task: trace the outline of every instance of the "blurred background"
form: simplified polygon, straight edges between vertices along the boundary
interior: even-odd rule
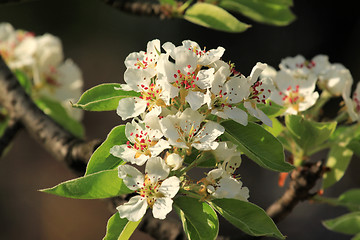
[[[85,82],[84,90],[102,83],[113,82],[123,82],[124,60],[129,53],[146,49],[147,42],[158,37],[162,43],[170,41],[179,46],[182,40],[190,39],[209,49],[223,46],[226,50],[222,60],[234,62],[238,70],[247,76],[258,60],[277,67],[282,58],[301,54],[310,59],[317,54],[327,54],[332,62],[338,62],[349,68],[356,83],[360,78],[360,15],[351,0],[334,3],[328,1],[294,0],[293,11],[298,18],[287,27],[275,27],[256,23],[240,16],[239,19],[254,26],[242,34],[232,34],[207,29],[182,20],[163,20],[153,17],[140,17],[117,11],[98,0],[60,0],[42,1],[38,0],[17,4],[0,4],[0,22],[9,22],[16,28],[34,32],[37,36],[49,32],[62,40],[65,56],[74,60],[82,69]],[[81,239],[92,240],[101,239],[105,233],[107,219],[111,216],[107,201],[97,200],[77,200],[61,198],[38,192],[38,189],[50,187],[76,176],[62,163],[58,163],[49,153],[44,150],[23,130],[16,138],[10,151],[4,158],[0,159],[0,240],[25,239],[50,240]],[[291,240],[305,239],[309,240],[322,239],[335,240],[350,239],[350,237],[328,231],[322,226],[320,221],[338,216],[346,212],[345,209],[307,203],[298,204],[293,213],[278,225],[283,234]],[[264,208],[280,197],[285,189],[277,187],[278,174],[261,168],[245,158],[240,171],[244,185],[250,188],[250,201]],[[86,112],[84,118],[87,139],[105,139],[107,134],[113,127],[122,123],[116,112],[96,113]],[[326,196],[336,197],[349,188],[360,187],[359,160],[354,156],[346,176],[341,181],[325,192]],[[238,230],[223,220],[220,224],[220,234],[237,236]],[[329,111],[337,108],[338,100],[327,106]],[[140,232],[131,239],[145,239]],[[326,152],[316,157],[324,157]]]

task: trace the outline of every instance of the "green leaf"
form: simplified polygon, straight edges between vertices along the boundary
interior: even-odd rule
[[[255,236],[268,236],[275,237],[279,239],[285,239],[273,221],[266,213],[263,209],[251,203],[235,199],[214,199],[211,203],[214,209],[218,212],[227,220],[232,224],[244,232],[250,235]]]
[[[251,26],[241,22],[229,13],[223,9],[217,6],[211,4],[205,3],[196,3],[188,8],[184,15],[185,19],[193,23],[206,27],[228,32],[242,32],[246,30]]]
[[[46,97],[39,97],[41,98],[35,100],[36,105],[46,114],[67,130],[76,136],[80,138],[84,137],[84,130],[83,125],[71,117],[69,115],[60,102],[51,99]]]
[[[84,92],[77,103],[73,105],[73,107],[80,108],[84,110],[91,111],[109,111],[116,110],[120,99],[131,97],[136,97],[140,96],[140,93],[133,91],[125,91],[120,89],[118,90],[114,88],[121,88],[120,84],[110,83],[101,84],[94,87]]]
[[[346,214],[336,218],[324,221],[323,220],[323,225],[328,229],[332,231],[338,232],[340,233],[354,235],[360,233],[360,211],[356,212],[354,212]]]
[[[176,5],[176,1],[174,0],[159,0],[159,1],[161,5],[168,4],[174,6]]]
[[[127,139],[125,133],[125,125],[120,125],[113,128],[108,135],[106,139],[95,151],[92,155],[88,163],[85,175],[91,174],[99,171],[113,169],[121,164],[126,163],[121,159],[116,157],[110,154],[110,149],[115,145],[121,145],[126,143]]]
[[[225,127],[225,132],[222,136],[233,143],[238,145],[239,149],[259,165],[265,168],[276,171],[283,172],[287,172],[295,168],[290,164],[284,161],[284,152],[282,144],[271,133],[267,132],[264,128],[257,124],[249,122],[247,126],[244,126],[238,123],[231,120],[221,122],[221,125]]]
[[[108,220],[106,234],[103,240],[128,240],[137,227],[141,221],[142,219],[136,222],[132,222],[128,220],[125,218],[120,218],[119,213],[120,212],[117,212]]]
[[[59,184],[54,187],[46,189],[40,190],[41,191],[64,197],[79,199],[97,199],[108,198],[130,193],[134,191],[129,190],[122,180],[118,176],[118,170],[116,169],[114,170],[107,170],[99,172],[67,181]]]
[[[287,115],[285,118],[285,123],[287,127],[293,138],[296,142],[304,151],[305,155],[312,149],[318,146],[330,138],[336,127],[337,122],[316,122],[302,118],[301,116],[295,115]]]
[[[273,118],[277,117],[281,115],[285,112],[286,109],[284,107],[277,104],[273,102],[272,101],[270,106],[270,104],[257,104],[257,108],[264,112],[269,118]]]
[[[8,121],[9,119],[7,115],[2,115],[4,114],[0,113],[0,138],[4,133],[4,132],[6,129],[8,125]]]
[[[349,149],[340,146],[334,145],[336,146],[331,147],[328,157],[327,161],[326,166],[330,168],[330,171],[326,172],[323,176],[323,189],[325,189],[331,186],[340,180],[343,176],[349,164],[353,154],[353,152]]]
[[[219,224],[217,216],[214,210],[207,204],[196,199],[187,197],[179,197],[174,200],[174,207],[176,211],[180,217],[182,221],[183,227],[188,239],[193,240],[209,240],[216,239],[218,232],[219,228]]]
[[[264,129],[271,133],[274,137],[280,136],[278,135],[283,131],[284,127],[277,118],[274,117],[269,119],[273,120],[272,121],[272,127],[270,127],[264,124],[265,125],[262,125]]]
[[[245,16],[259,22],[279,26],[285,26],[291,23],[296,18],[289,8],[290,4],[289,1],[285,1],[253,0],[222,0],[219,2],[219,6],[231,11],[239,12]]]
[[[26,93],[30,95],[31,93],[32,87],[32,83],[31,81],[23,71],[19,70],[15,70],[15,72],[14,73],[20,84],[25,90]]]
[[[345,206],[351,211],[360,211],[360,189],[352,189],[350,190],[349,190],[339,196],[338,200],[341,204]]]
[[[350,239],[353,240],[360,240],[360,233],[356,235],[352,238]]]

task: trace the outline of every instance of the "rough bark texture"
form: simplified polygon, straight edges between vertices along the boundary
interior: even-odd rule
[[[305,166],[299,167],[290,173],[291,180],[287,189],[280,199],[273,203],[267,210],[268,215],[276,222],[283,220],[286,216],[290,214],[291,212],[300,201],[308,200],[310,198],[314,196],[314,193],[310,193],[310,191],[316,184],[317,180],[321,178],[325,170],[323,164],[320,160],[319,162],[306,164]]]
[[[2,135],[0,139],[0,157],[3,156],[4,153],[7,149],[9,145],[15,137],[19,130],[22,129],[22,124],[18,121],[15,119],[9,119],[7,125],[7,126]]]

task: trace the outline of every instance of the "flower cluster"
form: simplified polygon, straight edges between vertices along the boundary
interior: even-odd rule
[[[318,55],[310,60],[305,59],[302,55],[297,55],[297,56],[284,58],[279,65],[280,70],[278,72],[273,68],[268,66],[262,73],[262,77],[268,77],[272,78],[275,86],[273,93],[270,97],[271,100],[277,104],[285,107],[286,109],[284,114],[297,114],[306,110],[313,106],[317,101],[319,97],[319,93],[315,90],[317,85],[323,92],[327,92],[331,96],[349,96],[351,87],[353,80],[349,70],[339,63],[330,63],[328,57],[324,55]],[[345,101],[352,105],[351,99],[344,97]]]
[[[139,194],[131,198],[129,202],[117,208],[121,218],[126,218],[131,221],[138,221],[145,213],[147,208],[151,208],[155,218],[164,219],[171,210],[174,196],[180,191],[203,200],[214,198],[232,198],[247,201],[249,197],[249,190],[244,186],[235,172],[241,163],[241,154],[231,143],[218,140],[225,130],[219,122],[224,119],[230,119],[244,125],[248,125],[248,114],[271,126],[272,122],[257,106],[266,104],[273,88],[272,80],[268,78],[258,78],[267,65],[258,62],[247,77],[235,71],[234,65],[220,60],[225,50],[221,47],[208,50],[203,49],[195,42],[189,40],[183,41],[180,47],[168,42],[161,46],[158,39],[148,42],[146,50],[129,54],[125,61],[127,69],[124,74],[125,83],[119,90],[139,92],[139,96],[124,98],[119,101],[117,113],[123,120],[133,119],[125,125],[125,134],[128,140],[126,144],[113,146],[109,153],[129,163],[118,167],[120,177],[129,189],[136,191]],[[216,163],[202,180],[195,182],[185,174],[204,159],[200,157],[206,152],[210,154]],[[137,168],[128,164],[145,165],[145,174],[141,173]]]
[[[11,24],[7,23],[0,23],[0,54],[12,71],[19,70],[26,74],[27,77],[32,80],[32,97],[45,96],[51,99],[61,102],[64,107],[67,111],[74,119],[79,120],[82,118],[82,111],[71,107],[70,102],[76,101],[80,96],[82,92],[83,82],[81,70],[71,59],[64,60],[62,45],[60,39],[48,33],[37,37],[33,33],[21,30],[15,30]]]

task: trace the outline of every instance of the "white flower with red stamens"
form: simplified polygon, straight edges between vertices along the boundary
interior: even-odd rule
[[[25,70],[31,72],[34,61],[34,55],[37,49],[37,45],[36,40],[33,33],[28,32],[21,30],[15,30],[11,24],[7,23],[0,23],[0,54],[3,58],[11,70],[18,69]]]
[[[200,47],[196,42],[189,40],[185,40],[182,42],[182,46],[186,49],[190,51],[197,56],[198,60],[197,64],[200,65],[204,66],[208,66],[210,65],[221,58],[224,53],[225,49],[224,48],[219,46],[217,49],[212,49],[207,51],[204,49],[203,51]],[[171,56],[175,59],[172,54],[172,51],[176,48],[174,44],[168,42],[163,45],[163,47],[167,53],[170,53],[170,57]]]
[[[267,115],[257,108],[257,104],[266,104],[266,100],[268,99],[271,94],[273,87],[273,83],[271,79],[267,78],[258,80],[260,75],[267,66],[268,65],[258,62],[253,68],[251,73],[249,77],[247,77],[245,81],[241,81],[241,85],[240,88],[247,90],[245,99],[244,100],[244,106],[247,110],[249,114],[255,117],[260,120],[265,124],[271,127],[272,126],[272,122]]]
[[[146,52],[143,51],[130,53],[125,60],[125,64],[128,70],[132,71],[133,70],[137,71],[139,73],[146,78],[149,79],[156,75],[157,71],[156,70],[156,65],[158,58],[160,54],[160,42],[157,38],[153,40],[148,42],[147,44],[147,48]],[[127,73],[125,73],[124,78],[125,78],[125,82],[127,82],[128,77]]]
[[[351,120],[354,121],[359,121],[360,119],[360,83],[357,83],[357,85],[355,90],[353,93],[352,98],[350,97],[352,84],[349,80],[348,82],[345,83],[345,86],[342,94],[345,104],[347,111]]]
[[[135,89],[131,88],[133,90],[141,93],[141,97],[136,97],[124,98],[120,100],[117,109],[117,114],[124,120],[131,118],[136,117],[146,112],[147,113],[158,115],[161,113],[162,107],[166,107],[169,103],[173,93],[172,92],[171,87],[168,82],[165,82],[161,80],[157,80],[156,83],[151,83],[150,81],[144,82],[141,84],[137,85]]]
[[[184,104],[188,102],[193,110],[196,110],[202,106],[205,102],[205,91],[210,87],[214,77],[214,70],[213,68],[201,70],[199,65],[197,65],[197,56],[183,46],[175,48],[171,53],[171,55],[174,59],[175,63],[169,62],[169,53],[161,55],[158,62],[158,70],[160,74],[159,78],[169,82],[177,89],[175,94],[180,96],[181,103]]]
[[[324,55],[319,55],[315,56],[312,60],[306,60],[302,55],[298,55],[294,57],[288,57],[282,60],[279,66],[280,70],[282,70],[293,76],[295,78],[305,79],[309,77],[309,75],[314,75],[318,76],[324,72],[330,65],[330,62],[328,61],[328,57]]]
[[[147,126],[143,123],[137,123],[134,119],[131,123],[127,123],[125,129],[125,134],[128,140],[126,144],[113,146],[110,150],[111,154],[133,164],[142,165],[151,157],[155,157],[159,155],[162,151],[170,147],[169,143],[165,140],[161,139],[163,135],[159,130],[153,130]]]
[[[230,77],[230,68],[228,64],[219,68],[214,75],[214,80],[211,87],[209,94],[210,94],[208,104],[209,109],[211,109],[211,113],[225,119],[229,118],[243,125],[247,125],[248,119],[247,113],[239,108],[235,105],[239,103],[245,98],[246,94],[245,88],[240,87],[242,81],[246,81],[245,77],[242,76],[238,77]]]
[[[319,96],[318,92],[315,91],[315,87],[317,78],[314,74],[309,75],[307,79],[296,79],[284,71],[279,71],[276,75],[273,81],[276,87],[273,89],[273,93],[271,94],[270,99],[279,105],[283,106],[287,109],[283,114],[296,114],[300,112],[304,111],[314,105]]]
[[[208,150],[213,150],[217,148],[218,144],[215,140],[219,136],[224,133],[225,129],[220,124],[210,121],[209,121],[204,124],[201,123],[205,120],[205,116],[195,111],[190,108],[186,108],[184,112],[180,112],[175,115],[169,115],[160,120],[160,124],[165,137],[166,137],[171,145],[176,147],[183,148],[187,149],[191,147],[195,147],[196,149],[205,151]]]
[[[126,203],[117,207],[121,218],[126,218],[130,221],[138,221],[144,216],[148,207],[151,207],[154,218],[165,219],[167,214],[172,210],[173,197],[176,195],[180,188],[180,179],[175,176],[167,178],[171,169],[166,164],[164,160],[159,157],[152,157],[147,162],[144,176],[140,171],[133,167],[128,165],[121,165],[118,167],[119,173],[119,178],[121,178],[128,188],[136,191],[139,195],[133,197]]]

